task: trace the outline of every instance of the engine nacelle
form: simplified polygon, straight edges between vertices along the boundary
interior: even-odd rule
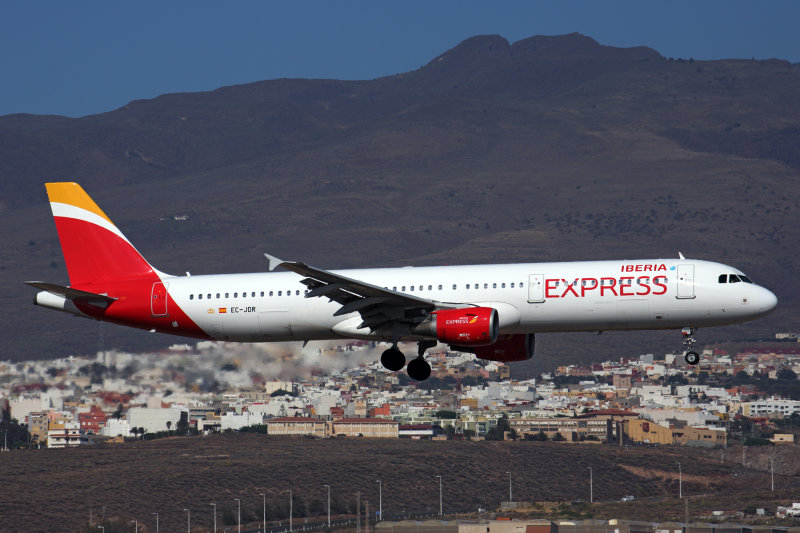
[[[491,345],[497,341],[499,328],[498,315],[496,309],[485,307],[440,310],[431,314],[430,320],[420,325],[415,329],[415,333],[434,336],[440,341],[447,344],[463,346],[478,346]]]
[[[487,346],[477,346],[471,350],[478,358],[486,360],[505,362],[512,362],[528,360],[532,357],[534,352],[535,338],[535,334],[515,334],[513,335],[502,335],[494,344]]]

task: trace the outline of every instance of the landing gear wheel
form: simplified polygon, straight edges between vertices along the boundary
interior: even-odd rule
[[[384,351],[381,357],[381,364],[387,369],[391,371],[397,371],[402,369],[406,363],[405,355],[397,348],[393,347]]]
[[[431,373],[431,367],[423,358],[415,358],[407,364],[407,372],[409,377],[416,381],[423,381],[429,377]]]
[[[697,352],[693,351],[688,351],[685,355],[685,359],[686,363],[690,365],[694,365],[698,364],[700,360],[700,356]]]

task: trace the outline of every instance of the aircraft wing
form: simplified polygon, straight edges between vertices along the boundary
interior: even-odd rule
[[[374,331],[378,327],[394,322],[404,323],[413,325],[422,322],[429,313],[435,309],[452,307],[447,304],[394,291],[310,266],[300,262],[284,261],[268,254],[264,254],[269,262],[269,271],[279,266],[305,277],[301,282],[309,288],[306,297],[325,297],[342,305],[333,315],[339,316],[358,311],[363,320],[359,328],[368,328]]]

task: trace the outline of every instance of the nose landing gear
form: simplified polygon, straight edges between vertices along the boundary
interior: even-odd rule
[[[696,330],[694,327],[684,327],[681,331],[684,338],[682,342],[686,348],[685,357],[686,363],[693,366],[699,363],[700,359],[700,354],[692,349],[693,345],[697,342],[693,336]]]

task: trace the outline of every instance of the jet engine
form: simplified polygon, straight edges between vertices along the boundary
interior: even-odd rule
[[[535,334],[515,334],[513,335],[501,335],[494,344],[486,346],[477,346],[469,350],[481,359],[494,361],[507,362],[514,362],[527,360],[531,358],[534,352],[535,338]]]
[[[486,307],[441,310],[431,313],[430,319],[416,327],[414,332],[421,335],[434,336],[441,342],[452,345],[467,346],[479,346],[490,345],[496,342],[498,337],[498,314],[495,309]]]

